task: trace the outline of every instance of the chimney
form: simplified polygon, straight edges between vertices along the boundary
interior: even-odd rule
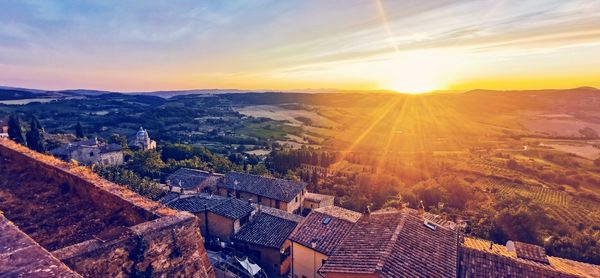
[[[422,199],[419,203],[418,210],[418,215],[421,216],[424,214],[424,205]]]

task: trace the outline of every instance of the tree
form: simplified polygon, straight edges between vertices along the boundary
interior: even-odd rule
[[[8,126],[9,130],[8,131],[9,138],[16,142],[20,144],[24,144],[26,143],[25,138],[24,138],[19,115],[15,114],[12,114],[9,119]]]
[[[83,138],[85,137],[83,128],[80,122],[77,122],[75,129],[76,133],[76,137],[79,138]]]
[[[109,143],[112,143],[120,145],[123,148],[128,148],[127,139],[125,136],[115,133],[113,133],[110,137],[109,139]]]
[[[132,159],[131,168],[134,172],[143,176],[154,177],[159,176],[161,169],[165,167],[165,163],[161,160],[160,153],[154,150],[149,150],[147,151],[141,151],[135,152]]]
[[[29,148],[38,152],[42,152],[42,153],[46,151],[44,139],[43,134],[43,128],[40,123],[35,116],[33,117],[32,117],[30,130],[27,132],[26,136],[27,144]]]

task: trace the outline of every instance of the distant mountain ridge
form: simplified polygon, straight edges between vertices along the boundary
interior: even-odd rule
[[[137,92],[123,92],[83,89],[49,90],[33,89],[16,87],[0,86],[0,100],[13,100],[37,98],[52,98],[83,97],[98,96],[108,94],[124,94],[154,96],[168,99],[176,96],[197,95],[228,94],[257,93],[293,93],[316,94],[330,94],[337,93],[341,94],[348,93],[399,93],[388,90],[349,90],[327,89],[311,89],[289,90],[252,90],[230,89],[201,89],[183,90],[161,91]],[[531,93],[535,94],[542,93],[581,93],[600,92],[600,89],[594,87],[585,86],[581,87],[566,89],[550,89],[528,90],[493,90],[489,89],[457,90],[440,90],[430,92],[426,94],[463,94],[467,95],[474,94],[493,94],[516,93]]]

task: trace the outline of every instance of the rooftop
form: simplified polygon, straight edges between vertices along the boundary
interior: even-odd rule
[[[70,155],[71,151],[78,148],[83,147],[99,147],[101,153],[117,152],[122,151],[122,147],[120,145],[112,143],[108,144],[100,143],[96,138],[86,139],[87,140],[78,141],[63,145],[50,151],[50,153],[56,156],[66,156]]]
[[[289,236],[294,230],[298,224],[298,222],[270,214],[266,212],[260,212],[255,215],[253,220],[243,226],[234,237],[235,241],[259,245],[270,248],[280,248],[288,238]]]
[[[297,195],[301,193],[306,186],[306,183],[268,177],[259,176],[236,172],[230,172],[225,175],[225,183],[221,186],[227,189],[243,191],[281,201],[288,202],[292,201]]]
[[[328,201],[333,202],[333,201],[335,198],[334,196],[322,194],[312,193],[309,192],[305,194],[305,200],[308,200],[316,203],[320,203],[324,201]]]
[[[210,173],[206,171],[199,170],[186,168],[180,168],[172,174],[167,177],[167,181],[168,181],[174,186],[180,186],[185,189],[191,189],[200,185],[205,182],[212,177],[222,177],[222,175]]]
[[[396,277],[400,276],[409,277],[454,277],[457,272],[457,232],[437,225],[433,229],[425,225],[423,219],[415,210],[405,209],[401,211],[380,211],[365,215],[358,221],[321,268],[320,272],[328,273],[378,274],[384,277]]]
[[[355,223],[361,218],[362,214],[354,211],[336,206],[328,206],[324,207],[318,208],[313,211],[315,211],[331,216],[344,220],[354,223]]]
[[[326,212],[336,212],[339,210],[330,209],[322,212],[317,210],[311,211],[304,221],[289,238],[291,240],[325,255],[331,255],[336,247],[346,235],[350,231],[361,214],[356,212],[340,214],[340,213],[329,214]],[[347,216],[353,213],[359,216],[356,217],[349,217]],[[340,209],[340,211],[345,209]]]
[[[473,257],[480,258],[484,258],[486,264],[480,264],[481,261],[476,259],[463,259],[461,263],[461,271],[464,277],[470,273],[476,273],[481,276],[509,274],[508,272],[518,275],[539,275],[543,274],[552,277],[600,277],[600,266],[545,255],[542,248],[539,246],[518,242],[514,242],[514,250],[510,250],[507,246],[496,244],[486,240],[470,237],[464,237],[461,246],[465,255],[469,255],[469,251],[479,255]],[[484,255],[490,255],[485,258]]]
[[[203,194],[199,194],[197,195],[181,197],[177,199],[169,201],[166,205],[174,209],[196,213],[207,211],[232,219],[239,219],[250,214],[255,209],[248,202],[229,197],[223,197],[215,195]]]

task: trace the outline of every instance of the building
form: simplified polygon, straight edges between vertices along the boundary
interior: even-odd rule
[[[218,194],[222,196],[230,196],[245,200],[249,200],[258,204],[283,210],[289,212],[299,214],[301,211],[305,193],[306,193],[306,185],[305,183],[273,178],[234,172],[230,172],[225,175],[225,182],[218,184]]]
[[[288,238],[297,226],[303,219],[303,217],[276,209],[262,206],[258,206],[258,210],[250,222],[243,226],[240,230],[234,237],[236,251],[249,257],[263,268],[269,277],[285,277],[289,273],[292,262],[291,257],[291,245]]]
[[[209,241],[215,244],[230,243],[234,234],[238,232],[243,225],[249,221],[251,214],[254,210],[253,206],[248,202],[233,198],[206,194],[200,194],[189,196],[181,196],[166,203],[168,207],[178,210],[190,212],[199,218],[199,227],[202,235]]]
[[[167,177],[166,181],[169,188],[174,187],[187,191],[200,192],[212,192],[216,191],[217,184],[223,180],[224,175],[220,174],[212,173],[205,171],[186,168],[180,168],[172,174]]]
[[[484,277],[506,277],[510,276],[515,277],[600,277],[600,266],[570,260],[551,256],[547,256],[543,247],[525,243],[508,241],[506,245],[495,244],[486,240],[470,237],[464,237],[461,243],[460,272],[460,277],[471,277],[475,276]]]
[[[8,117],[0,117],[0,138],[8,138]]]
[[[321,277],[317,272],[332,253],[341,241],[348,233],[361,216],[360,213],[338,207],[331,206],[324,208],[317,208],[311,211],[299,227],[291,234],[289,239],[292,243],[292,254],[293,260],[292,273],[292,277],[297,278],[319,278]]]
[[[150,139],[148,132],[142,127],[141,126],[139,130],[136,134],[135,137],[134,137],[130,140],[129,145],[135,148],[142,150],[151,150],[156,148],[156,141]]]
[[[102,166],[112,166],[124,164],[122,146],[115,144],[106,144],[101,142],[96,138],[86,140],[67,144],[50,151],[52,155],[60,158],[66,161],[74,160],[80,163],[87,165],[95,164]]]
[[[458,232],[425,220],[417,211],[409,209],[395,210],[379,211],[363,215],[351,229],[318,272],[326,278],[349,277],[453,277],[457,276],[458,240]]]
[[[323,207],[332,206],[334,205],[335,198],[334,196],[314,193],[307,192],[304,196],[303,207],[303,215],[307,215],[310,211],[314,209]]]

